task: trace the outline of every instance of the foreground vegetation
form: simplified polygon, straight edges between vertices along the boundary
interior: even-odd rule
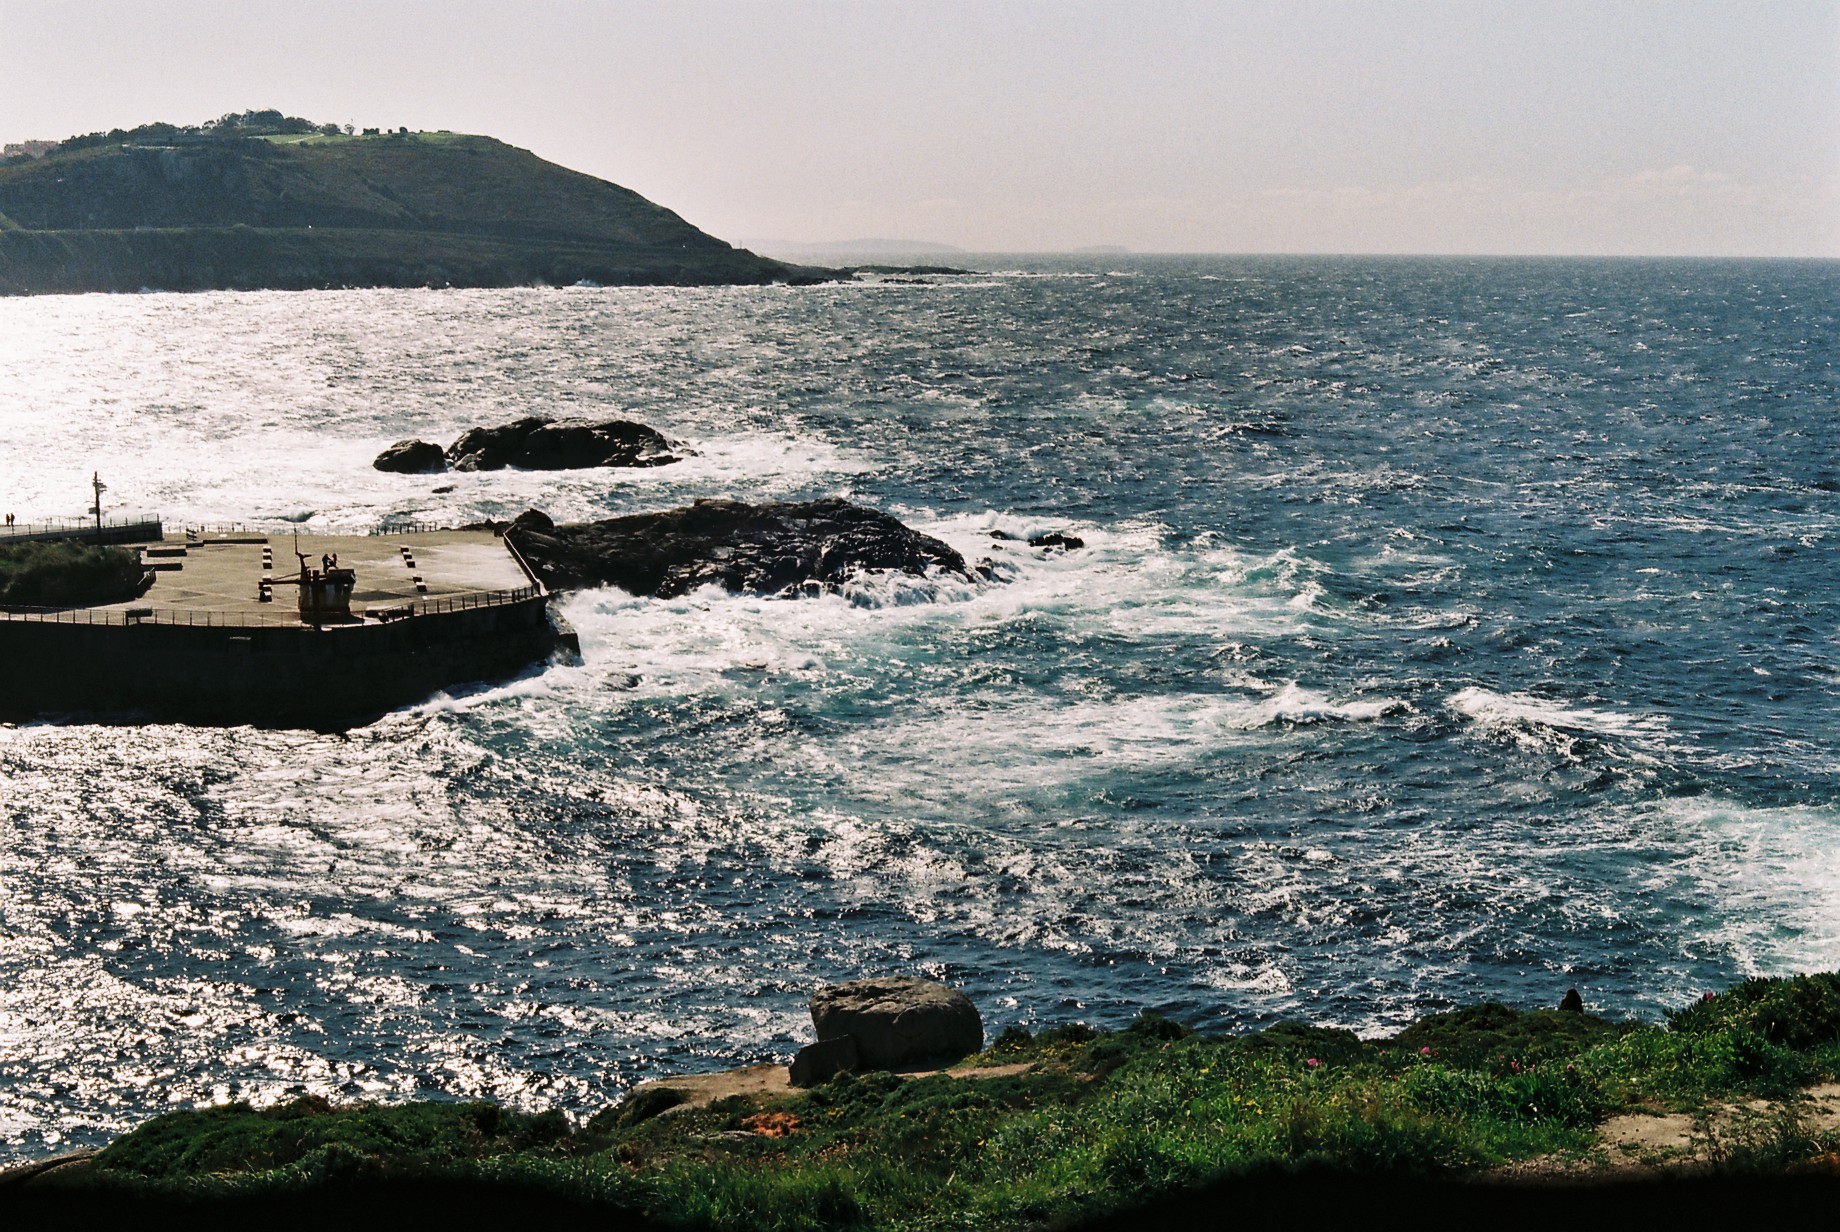
[[[148,577],[136,549],[88,544],[71,539],[0,546],[0,605],[59,607],[115,603],[134,598],[145,590]]]
[[[1378,1178],[1451,1177],[1531,1158],[1587,1160],[1605,1117],[1629,1109],[1698,1111],[1759,1097],[1786,1101],[1781,1113],[1725,1141],[1715,1161],[1723,1170],[1778,1175],[1837,1147],[1795,1115],[1797,1092],[1840,1071],[1840,973],[1747,982],[1693,1004],[1659,1027],[1550,1010],[1523,1012],[1491,1004],[1426,1018],[1390,1040],[1364,1041],[1345,1031],[1286,1023],[1251,1035],[1209,1039],[1152,1014],[1115,1033],[1073,1025],[1033,1035],[1012,1027],[970,1065],[988,1077],[847,1075],[808,1091],[755,1100],[738,1096],[690,1109],[669,1088],[651,1087],[577,1126],[557,1112],[526,1116],[481,1103],[335,1107],[311,1098],[262,1111],[240,1104],[164,1115],[109,1146],[90,1169],[48,1184],[139,1195],[266,1203],[394,1178],[542,1194],[651,1225],[720,1229],[1022,1227],[1103,1217],[1195,1187],[1303,1168]]]

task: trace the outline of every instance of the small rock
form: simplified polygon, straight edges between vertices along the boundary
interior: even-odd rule
[[[1029,546],[1040,549],[1055,548],[1065,550],[1081,549],[1085,546],[1082,538],[1058,532],[1053,532],[1030,537],[1027,541]]]
[[[421,474],[442,472],[447,469],[446,454],[440,445],[416,439],[405,439],[392,444],[374,460],[373,467],[384,472]]]
[[[993,529],[988,532],[989,537],[994,540],[1005,541],[1010,541],[1015,540],[1016,536],[1000,529]]]
[[[547,532],[554,529],[555,524],[550,516],[539,510],[529,508],[510,523],[509,527],[538,532]]]
[[[855,1069],[859,1063],[858,1051],[853,1037],[846,1035],[823,1040],[800,1049],[790,1065],[790,1083],[796,1087],[809,1087],[826,1081],[840,1073]]]
[[[642,1122],[687,1102],[689,1097],[684,1091],[661,1083],[652,1083],[636,1088],[615,1110],[615,1124],[622,1126],[630,1126]]]
[[[889,977],[848,982],[820,989],[809,1001],[812,1018],[821,1042],[847,1037],[853,1040],[860,1064],[867,1068],[898,1068],[950,1063],[981,1049],[983,1040],[981,1017],[972,1002],[962,993],[932,981],[910,977]]]
[[[1584,1010],[1584,1005],[1580,993],[1575,989],[1569,989],[1564,995],[1558,1007],[1561,1012],[1577,1013],[1582,1014]]]

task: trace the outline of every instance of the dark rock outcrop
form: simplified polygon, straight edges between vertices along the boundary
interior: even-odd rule
[[[1576,989],[1568,989],[1562,999],[1558,1008],[1563,1012],[1583,1014],[1585,1006],[1579,993]]]
[[[921,576],[933,570],[970,578],[963,558],[947,544],[912,530],[890,515],[838,498],[810,502],[749,504],[730,500],[700,500],[690,506],[581,524],[564,524],[542,529],[526,513],[505,534],[552,590],[612,585],[638,595],[673,597],[713,583],[733,592],[774,594],[833,588],[862,573],[879,571]]]
[[[949,1063],[979,1050],[984,1042],[981,1018],[973,1003],[962,993],[935,982],[911,977],[887,977],[846,982],[821,989],[810,998],[810,1011],[820,1042],[847,1037],[853,1041],[860,1066],[887,1069]]]
[[[552,470],[609,466],[648,467],[668,464],[680,460],[670,441],[652,428],[631,421],[557,422],[540,417],[525,417],[509,424],[467,431],[446,452],[447,463],[456,471],[475,471],[503,469]]]
[[[419,474],[438,473],[447,470],[446,453],[440,445],[415,439],[397,441],[383,451],[373,462],[373,468],[386,472]]]

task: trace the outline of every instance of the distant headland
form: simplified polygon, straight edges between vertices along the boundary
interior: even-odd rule
[[[627,188],[564,168],[486,136],[343,127],[254,110],[193,127],[159,123],[48,142],[19,142],[0,158],[0,294],[396,287],[493,287],[535,285],[689,285],[811,283],[840,276],[834,271],[776,261],[727,244]]]

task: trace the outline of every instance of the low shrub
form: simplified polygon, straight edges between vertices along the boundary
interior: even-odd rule
[[[1586,1047],[1614,1038],[1636,1027],[1634,1023],[1616,1023],[1588,1014],[1551,1010],[1524,1011],[1493,1002],[1421,1018],[1388,1041],[1393,1049],[1436,1057],[1444,1062],[1500,1072],[1554,1058],[1570,1058]]]
[[[1718,994],[1710,994],[1668,1017],[1670,1030],[1683,1033],[1704,1033],[1733,1029],[1751,1030],[1772,1044],[1793,1049],[1807,1049],[1840,1041],[1840,973],[1824,973],[1783,978],[1751,978]]]
[[[0,605],[56,607],[84,606],[120,602],[135,598],[144,591],[152,575],[143,568],[136,549],[63,540],[0,546]]]

